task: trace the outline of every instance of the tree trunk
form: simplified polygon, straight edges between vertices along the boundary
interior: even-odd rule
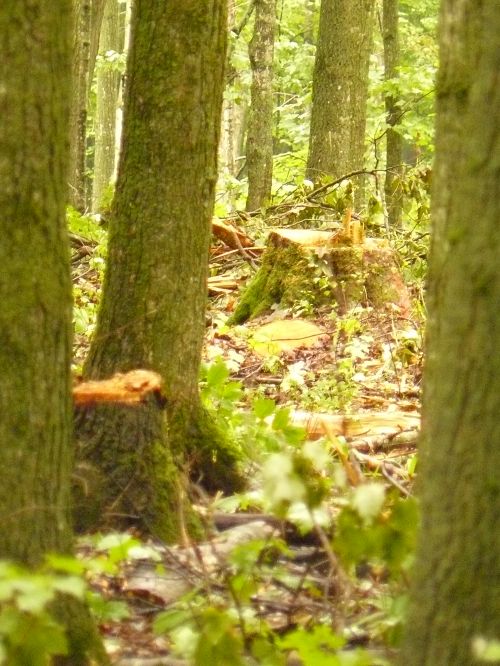
[[[65,225],[66,178],[68,159],[68,127],[71,65],[70,42],[70,4],[68,0],[38,1],[17,0],[0,3],[1,83],[0,122],[0,235],[0,262],[2,274],[0,281],[0,439],[2,446],[0,489],[1,524],[0,557],[35,566],[41,563],[48,552],[72,553],[72,534],[68,520],[70,481],[72,465],[71,401],[71,288],[68,242]],[[70,655],[59,663],[84,664],[86,652],[93,653],[99,663],[107,663],[86,610],[77,602],[61,599],[57,603],[56,613],[67,627]]]
[[[387,93],[385,99],[386,119],[387,123],[386,146],[386,159],[385,196],[389,226],[393,228],[401,225],[402,203],[402,160],[403,140],[401,134],[393,128],[399,123],[401,112],[397,95]],[[384,76],[386,83],[397,80],[400,55],[398,22],[399,16],[399,0],[383,0],[383,31],[384,53]]]
[[[223,98],[221,130],[221,135],[219,147],[219,177],[223,178],[232,178],[236,172],[236,159],[234,125],[234,118],[235,102],[232,96]],[[226,86],[232,85],[237,75],[236,69],[232,66],[231,59],[231,50],[229,47],[227,53],[226,82]],[[228,5],[227,28],[229,35],[235,23],[235,0],[229,0]]]
[[[69,191],[68,196],[69,203],[78,211],[84,212],[86,205],[86,182],[85,178],[86,162],[86,144],[87,104],[98,48],[98,42],[104,7],[105,0],[73,0],[73,75],[72,98],[70,118],[70,156],[68,176]]]
[[[249,54],[252,71],[251,99],[250,103],[246,149],[248,177],[248,194],[246,204],[246,210],[255,210],[267,205],[271,197],[273,157],[273,68],[274,40],[276,21],[276,0],[255,0],[255,21],[253,35],[249,45]]]
[[[496,0],[444,0],[442,4],[440,41],[441,65],[438,80],[436,154],[433,197],[433,233],[429,285],[429,317],[423,413],[421,492],[423,518],[406,640],[399,663],[409,666],[468,666],[476,661],[472,649],[474,638],[496,639],[500,638],[500,531],[497,526],[500,507],[500,419],[500,320],[497,313],[500,300],[500,275],[498,269],[500,253],[499,203],[500,179],[498,152],[500,129],[498,74],[500,67],[500,14]]]
[[[306,0],[305,5],[305,14],[304,37],[304,42],[311,44],[315,44],[316,40],[315,41],[316,7],[316,0]]]
[[[324,174],[336,179],[349,172],[363,167],[369,58],[372,40],[374,8],[373,0],[322,0],[318,41],[313,80],[313,99],[310,132],[307,178],[318,183]]]
[[[128,60],[123,142],[109,232],[108,263],[96,331],[84,370],[86,378],[101,378],[138,367],[155,370],[163,376],[168,402],[166,412],[153,403],[137,408],[113,406],[93,408],[78,416],[78,430],[84,460],[102,472],[105,479],[101,511],[107,512],[108,523],[118,514],[165,539],[176,539],[184,519],[179,510],[179,478],[172,461],[180,467],[202,461],[206,477],[215,485],[231,487],[235,477],[233,452],[217,446],[215,429],[200,407],[198,375],[204,333],[209,249],[220,125],[226,41],[226,4],[224,0],[186,0],[181,4],[159,0],[137,0],[133,8],[131,44]]]
[[[114,63],[106,58],[106,54],[111,52],[115,54],[121,53],[123,46],[123,31],[120,24],[120,8],[116,0],[107,0],[105,8],[99,45],[99,50],[104,61],[97,71],[97,83],[95,125],[95,143],[94,172],[92,196],[92,211],[101,212],[102,208],[110,205],[109,189],[115,170],[116,114],[121,73]]]

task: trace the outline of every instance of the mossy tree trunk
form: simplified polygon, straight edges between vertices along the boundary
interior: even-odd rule
[[[251,100],[249,110],[246,150],[248,177],[248,194],[246,204],[247,210],[255,210],[269,203],[271,195],[273,159],[273,62],[276,19],[276,0],[255,0],[255,19],[253,35],[249,45],[249,54],[252,71]]]
[[[498,75],[500,68],[500,14],[496,0],[442,1],[440,44],[441,65],[438,79],[436,153],[432,210],[433,228],[429,285],[429,317],[423,413],[421,484],[422,524],[406,640],[399,663],[409,666],[468,666],[479,661],[473,657],[473,638],[498,639],[500,635],[500,533],[498,522],[500,507],[500,320],[497,313],[500,300],[500,274],[498,270],[500,251],[500,176],[499,161],[500,127]]]
[[[372,41],[374,10],[374,0],[322,0],[317,48],[313,78],[313,98],[310,131],[307,177],[317,183],[324,174],[336,178],[363,167],[368,81],[368,67]]]
[[[401,110],[397,94],[386,94],[385,103],[387,127],[386,142],[386,159],[385,196],[389,227],[396,227],[401,224],[402,206],[402,162],[403,140],[401,134],[394,128],[400,122]],[[400,56],[399,31],[399,0],[383,0],[383,31],[384,53],[384,77],[387,82],[393,82],[397,79]]]
[[[65,225],[66,180],[68,161],[68,129],[71,63],[70,42],[70,0],[35,1],[7,0],[0,4],[0,42],[3,48],[0,63],[0,232],[2,239],[0,246],[0,439],[2,450],[0,489],[0,558],[13,560],[31,566],[39,565],[47,552],[72,553],[72,534],[69,521],[70,477],[72,466],[71,387],[70,370],[71,348],[71,289],[68,242]],[[85,664],[90,653],[98,664],[107,661],[87,611],[77,602],[64,598],[56,603],[56,614],[67,627],[70,654],[59,663]]]
[[[201,468],[209,484],[230,489],[236,479],[234,451],[217,445],[216,429],[200,406],[198,376],[205,325],[208,261],[220,125],[226,41],[226,4],[224,0],[186,0],[182,3],[162,0],[136,0],[133,11],[127,77],[122,149],[109,232],[108,263],[96,331],[84,370],[85,378],[102,378],[134,368],[152,369],[163,375],[168,403],[166,411],[153,404],[137,408],[102,406],[80,413],[77,422],[83,460],[101,471],[106,480],[101,505],[111,518],[120,514],[162,538],[176,539],[180,528],[179,500],[180,468],[190,462]]]

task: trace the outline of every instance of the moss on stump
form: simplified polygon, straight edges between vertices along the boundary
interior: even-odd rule
[[[320,231],[300,230],[276,230],[270,234],[260,269],[245,290],[228,324],[240,324],[269,310],[273,304],[289,307],[304,297],[311,299],[316,306],[328,302],[344,311],[357,304],[369,305],[379,310],[389,304],[397,306],[403,314],[407,314],[409,307],[409,297],[396,263],[393,250],[383,241],[378,239],[368,239],[354,245],[343,234]],[[330,294],[317,288],[318,263],[320,259],[325,264],[325,274],[330,277]]]

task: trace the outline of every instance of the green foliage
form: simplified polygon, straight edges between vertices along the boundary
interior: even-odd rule
[[[343,507],[337,519],[335,536],[333,544],[335,550],[347,567],[353,567],[368,562],[385,567],[389,575],[396,579],[408,570],[413,560],[418,519],[418,508],[415,500],[411,498],[402,499],[396,498],[391,494],[385,495],[383,487],[379,482],[362,485],[354,489],[347,505]]]
[[[290,422],[289,409],[276,406],[275,401],[259,396],[252,401],[250,410],[234,409],[237,405],[244,406],[244,396],[241,382],[229,381],[230,370],[220,357],[209,365],[203,365],[201,372],[201,397],[204,405],[216,419],[218,424],[233,441],[237,442],[250,460],[261,460],[263,454],[278,450],[282,445],[293,445],[304,440],[305,434],[303,430],[294,426]]]
[[[355,579],[358,571],[365,570],[386,578],[385,593],[370,602],[370,609],[362,621],[370,630],[370,635],[391,645],[399,639],[406,608],[405,586],[407,572],[412,560],[418,514],[415,502],[412,498],[400,499],[394,491],[387,492],[384,484],[374,481],[349,490],[342,463],[347,455],[340,441],[333,446],[328,440],[304,441],[304,433],[291,424],[289,410],[277,406],[274,401],[262,396],[254,397],[249,411],[235,409],[235,402],[243,406],[245,398],[240,384],[229,380],[230,373],[223,361],[219,359],[203,370],[202,393],[205,405],[222,415],[232,435],[252,443],[253,457],[259,458],[260,470],[256,475],[256,486],[246,494],[218,501],[218,508],[234,509],[257,506],[294,524],[300,532],[322,529],[334,558],[338,558],[348,575]],[[273,629],[261,615],[258,605],[259,592],[273,581],[280,580],[298,594],[310,584],[303,579],[294,579],[281,559],[289,555],[288,545],[276,537],[236,546],[229,557],[221,585],[211,587],[211,583],[189,594],[156,618],[155,632],[168,634],[176,654],[195,664],[252,664],[285,665],[288,652],[295,651],[305,665],[380,665],[388,663],[364,649],[353,649],[346,635],[334,629],[328,614],[309,627],[290,627],[284,634]],[[352,336],[360,329],[355,317],[347,320],[344,335]],[[335,451],[343,451],[338,461]]]
[[[500,663],[500,640],[489,640],[480,636],[478,636],[473,639],[472,648],[473,655],[479,663]]]
[[[335,633],[330,627],[318,623],[310,630],[299,628],[289,633],[285,637],[278,640],[279,647],[286,650],[293,650],[297,652],[304,666],[381,666],[388,663],[384,660],[378,659],[364,649],[349,649],[343,650],[347,642],[345,638]]]
[[[90,256],[84,270],[79,270],[74,280],[73,293],[74,304],[73,317],[74,330],[76,334],[90,338],[93,332],[97,315],[99,294],[99,286],[102,282],[104,275],[107,246],[107,233],[94,216],[82,215],[70,206],[67,211],[67,220],[69,232],[77,236],[83,244],[87,243],[90,252]],[[88,279],[92,273],[95,277],[94,281]]]
[[[107,237],[106,232],[95,217],[90,215],[82,215],[72,207],[68,207],[66,214],[67,223],[69,232],[80,236],[89,241],[96,242],[100,256],[105,256],[105,252]]]
[[[118,574],[122,563],[134,558],[155,557],[156,553],[128,534],[96,535],[85,539],[99,554],[94,557],[85,559],[55,554],[48,555],[45,564],[34,572],[19,565],[0,560],[0,665],[13,666],[47,666],[52,656],[67,654],[67,644],[64,626],[52,617],[51,606],[57,595],[68,595],[87,603],[98,621],[120,620],[128,617],[129,611],[125,603],[108,599],[88,588],[86,577]]]
[[[81,577],[74,575],[66,575],[44,570],[32,572],[18,565],[3,561],[0,564],[0,663],[12,666],[46,666],[50,657],[56,655],[63,655],[67,653],[67,645],[64,629],[50,614],[50,604],[58,594],[64,594],[83,599],[86,587]]]

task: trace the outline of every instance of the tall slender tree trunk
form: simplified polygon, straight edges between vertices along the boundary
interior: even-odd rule
[[[316,7],[316,0],[306,0],[305,5],[306,9],[304,31],[304,41],[311,44],[315,44],[315,29]]]
[[[363,166],[369,57],[372,43],[374,8],[373,0],[322,0],[318,40],[313,80],[313,97],[307,170],[307,177],[314,182],[319,181],[324,174],[336,178]]]
[[[68,175],[68,202],[76,209],[83,213],[86,207],[86,160],[87,112],[88,98],[94,70],[105,0],[73,0],[73,73],[72,100],[70,118],[70,157]]]
[[[222,177],[235,176],[235,160],[236,156],[235,151],[234,118],[235,101],[230,96],[223,99],[221,133],[219,148],[219,173]],[[227,53],[226,82],[226,86],[232,84],[237,75],[236,69],[232,67],[231,60],[231,50],[229,47]],[[230,32],[235,23],[235,0],[228,0],[227,31]]]
[[[110,53],[117,54],[122,52],[124,31],[121,24],[120,15],[120,6],[116,0],[106,0],[99,45],[99,50],[104,62],[97,72],[97,85],[95,123],[95,142],[94,173],[92,195],[92,210],[100,213],[103,203],[109,206],[109,202],[102,199],[108,192],[115,170],[116,119],[118,98],[121,75],[120,71],[106,55]]]
[[[474,638],[490,640],[500,638],[500,532],[498,524],[500,509],[500,320],[497,313],[500,300],[500,208],[499,197],[500,95],[498,85],[500,66],[500,15],[497,0],[443,0],[441,14],[440,49],[441,62],[437,88],[437,128],[432,210],[433,230],[429,285],[429,317],[423,415],[421,483],[422,523],[407,635],[400,661],[405,666],[469,666],[480,661],[473,656]]]
[[[68,519],[72,446],[70,361],[71,357],[71,289],[68,240],[65,225],[66,178],[68,161],[68,128],[70,85],[70,4],[68,0],[37,1],[7,0],[0,4],[0,39],[2,55],[0,59],[0,232],[2,239],[0,246],[0,438],[2,449],[2,464],[0,468],[0,557],[33,566],[40,564],[47,552],[71,553],[72,533]],[[59,663],[86,664],[85,651],[93,652],[99,663],[107,663],[85,608],[66,599],[60,599],[55,612],[67,626],[70,655]]]
[[[248,194],[246,204],[247,210],[254,210],[266,205],[270,202],[272,182],[273,150],[273,63],[276,20],[276,0],[255,0],[255,19],[253,35],[249,45],[249,54],[252,73],[251,98],[249,112],[246,149],[248,177]]]
[[[394,128],[400,121],[401,110],[397,94],[387,94],[385,98],[386,120],[387,124],[386,145],[386,159],[385,196],[389,226],[394,227],[400,226],[402,210],[402,177],[403,173],[402,160],[403,140],[401,134]],[[383,31],[384,53],[384,77],[386,81],[393,81],[398,75],[398,69],[400,57],[399,34],[399,0],[383,0]]]
[[[226,43],[226,0],[185,0],[181,5],[173,0],[136,0],[133,10],[131,40],[128,63],[122,151],[109,232],[108,263],[96,331],[84,370],[85,377],[98,378],[134,368],[150,368],[162,374],[168,399],[166,411],[154,403],[131,409],[120,407],[97,407],[78,416],[78,432],[84,459],[102,472],[105,479],[100,512],[116,523],[118,514],[165,539],[177,539],[183,519],[179,507],[180,467],[202,458],[207,477],[216,485],[232,486],[231,470],[224,459],[225,450],[216,450],[216,430],[201,408],[198,387],[198,376],[205,326],[208,262],[220,126]]]

